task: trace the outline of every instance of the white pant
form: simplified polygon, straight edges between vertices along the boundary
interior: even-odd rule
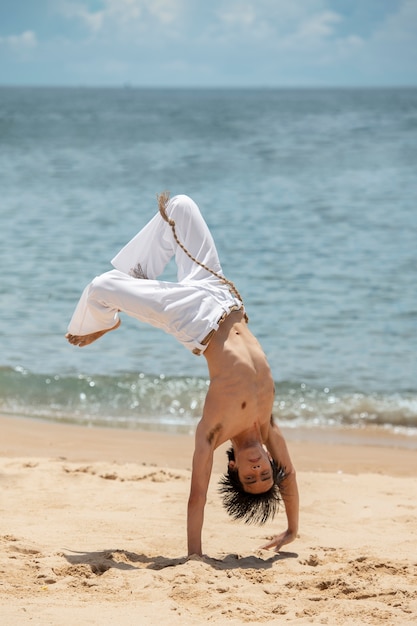
[[[233,307],[243,308],[242,302],[231,292],[226,284],[189,258],[175,241],[171,227],[159,213],[112,259],[112,265],[116,268],[97,277],[85,288],[68,327],[68,333],[75,335],[84,335],[112,328],[117,322],[121,311],[141,321],[149,323],[175,336],[180,343],[195,353],[203,353],[207,346],[201,343],[211,330],[217,330],[219,319]],[[192,199],[184,195],[173,197],[168,203],[166,209],[168,217],[174,220],[177,237],[194,258],[222,276],[222,271],[213,238],[197,206]],[[156,280],[174,254],[177,266],[177,283]]]

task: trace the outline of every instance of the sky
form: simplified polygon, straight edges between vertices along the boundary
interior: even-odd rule
[[[172,87],[227,87],[417,86],[417,0],[0,0],[0,85],[139,86]]]

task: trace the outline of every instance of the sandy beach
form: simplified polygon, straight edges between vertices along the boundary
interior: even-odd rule
[[[64,425],[1,416],[0,460],[1,508],[0,597],[0,622],[4,625],[135,625],[258,624],[400,625],[417,623],[417,452],[411,439],[368,430],[349,433],[322,431],[285,433],[297,471],[301,498],[300,537],[278,554],[258,549],[266,539],[284,527],[284,512],[265,527],[246,526],[228,520],[217,494],[217,480],[225,465],[224,449],[217,450],[206,510],[203,540],[204,558],[186,560],[185,519],[193,444],[193,436]]]

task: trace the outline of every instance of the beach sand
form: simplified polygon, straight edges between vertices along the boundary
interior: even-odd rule
[[[407,438],[367,430],[349,434],[338,431],[285,431],[298,476],[301,501],[300,537],[277,554],[258,549],[265,539],[285,528],[284,512],[264,527],[248,526],[228,520],[217,494],[217,480],[225,465],[224,447],[217,451],[206,509],[202,559],[186,560],[186,511],[193,446],[193,436],[53,424],[29,419],[1,417],[0,458],[0,623],[4,626],[138,625],[259,624],[399,625],[417,624],[417,451]]]

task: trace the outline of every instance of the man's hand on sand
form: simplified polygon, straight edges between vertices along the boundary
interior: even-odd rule
[[[275,552],[279,552],[280,548],[285,545],[292,542],[296,539],[296,533],[287,529],[287,530],[280,534],[276,536],[270,541],[264,545],[260,546],[260,549],[274,549]]]

